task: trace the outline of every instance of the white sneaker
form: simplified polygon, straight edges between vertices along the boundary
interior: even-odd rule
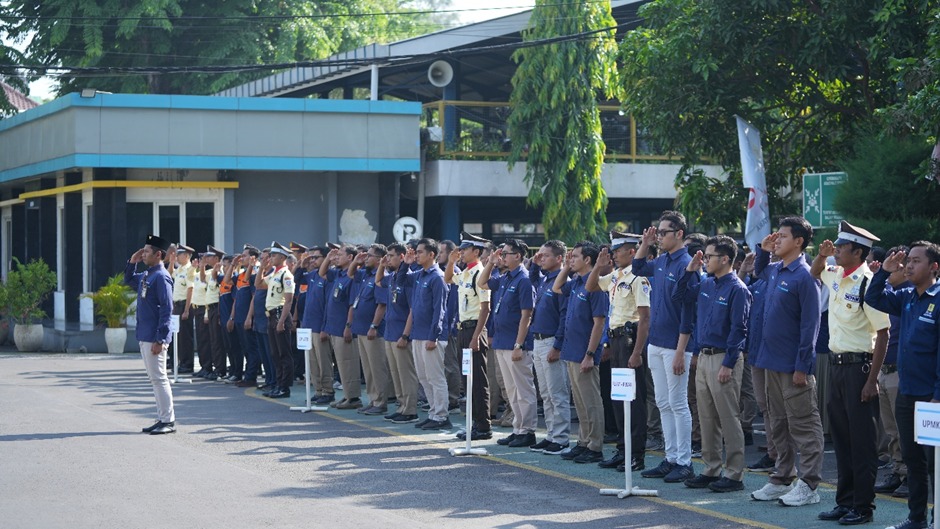
[[[751,493],[751,497],[755,500],[762,501],[772,501],[778,499],[791,491],[792,487],[791,485],[779,485],[768,482],[760,489]]]
[[[801,478],[790,491],[779,498],[778,501],[781,505],[790,506],[802,506],[820,503],[820,498],[818,493],[810,488]]]

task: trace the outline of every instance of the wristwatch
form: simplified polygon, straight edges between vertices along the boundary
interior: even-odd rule
[[[515,343],[513,347],[514,351],[516,349],[522,349],[522,344],[516,343]]]
[[[370,325],[370,329],[375,330],[379,327],[375,324],[373,323],[371,324]]]
[[[349,322],[348,321],[345,325],[346,328],[351,328],[352,324]]]
[[[595,351],[588,351],[584,354],[586,354],[586,356],[591,357],[593,358],[595,354]]]

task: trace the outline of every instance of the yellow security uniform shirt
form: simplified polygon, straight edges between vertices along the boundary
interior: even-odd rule
[[[191,300],[191,304],[195,306],[202,306],[206,305],[206,297],[207,283],[201,280],[199,274],[194,270],[194,274],[192,282],[193,286],[193,292]]]
[[[865,302],[864,307],[860,306],[862,281],[867,276],[869,285],[873,274],[867,264],[863,263],[860,267],[847,276],[844,276],[844,269],[839,266],[827,266],[820,276],[825,287],[829,289],[829,313],[828,317],[830,338],[829,347],[833,353],[872,352],[877,330],[890,328],[890,323],[888,315],[873,308]]]
[[[269,311],[284,306],[285,301],[284,297],[286,292],[293,294],[294,288],[293,276],[285,265],[263,278],[268,287],[266,296],[265,309]]]
[[[217,276],[215,274],[211,268],[205,272],[206,278],[206,304],[214,304],[219,302],[220,290]]]
[[[616,269],[610,274],[599,278],[599,287],[609,292],[610,300],[609,328],[614,329],[623,326],[627,322],[639,322],[637,307],[650,307],[650,283],[646,277],[640,277],[632,274],[632,265],[624,269]]]
[[[451,280],[451,284],[456,284],[458,288],[458,314],[460,322],[471,320],[478,320],[480,315],[481,303],[490,301],[490,291],[475,286],[475,283],[478,278],[479,274],[483,269],[483,265],[479,261],[471,267],[468,267],[458,274],[454,274]]]
[[[173,302],[185,301],[187,297],[187,290],[193,286],[193,280],[195,273],[195,269],[190,262],[185,265],[177,268],[173,273],[174,286],[173,287]]]

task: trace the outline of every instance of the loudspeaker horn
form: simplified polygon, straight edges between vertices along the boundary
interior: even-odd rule
[[[454,74],[453,68],[447,61],[439,60],[431,64],[428,70],[428,79],[431,84],[437,87],[445,87],[453,80]]]

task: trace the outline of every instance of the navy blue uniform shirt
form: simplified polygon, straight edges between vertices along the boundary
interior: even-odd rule
[[[300,269],[295,275],[295,282],[307,281],[307,290],[305,298],[305,305],[300,327],[310,329],[312,333],[321,333],[325,327],[326,321],[326,306],[331,284],[327,279],[321,277],[317,270],[308,272]]]
[[[348,277],[346,269],[330,268],[327,275],[327,280],[332,284],[328,296],[326,308],[326,323],[324,329],[330,336],[343,337],[348,315],[348,311],[351,301],[350,292],[352,279]]]
[[[376,295],[375,276],[375,270],[360,268],[356,273],[352,283],[351,295],[353,311],[352,332],[357,335],[366,335],[372,325],[379,302]],[[380,337],[384,335],[384,319],[379,325],[377,332]]]
[[[567,299],[567,305],[565,325],[565,338],[560,357],[563,360],[581,363],[587,352],[594,323],[594,318],[607,316],[609,309],[609,293],[600,291],[594,292],[588,292],[585,287],[588,274],[584,274],[573,278],[565,284],[562,290]],[[602,340],[598,343],[593,359],[595,365],[600,365],[602,346]]]
[[[803,254],[786,266],[782,262],[770,263],[770,254],[757,247],[755,262],[755,273],[767,282],[764,304],[764,323],[759,354],[754,366],[782,373],[792,373],[797,371],[809,374],[814,372],[816,355],[815,346],[821,318],[819,284],[813,276]]]
[[[137,292],[137,325],[135,335],[138,342],[149,342],[170,343],[171,339],[169,327],[173,308],[172,295],[172,279],[161,262],[143,272],[136,272],[136,264],[128,261],[126,265],[124,276],[124,283]]]
[[[376,298],[379,303],[385,303],[387,307],[384,322],[384,332],[383,336],[386,341],[396,341],[401,338],[404,333],[410,309],[410,289],[405,287],[406,282],[405,277],[408,273],[407,266],[402,264],[397,272],[388,274],[381,280],[382,286],[376,289]]]
[[[899,315],[889,314],[890,326],[889,335],[884,362],[885,365],[897,364],[897,360],[900,338],[900,325],[901,319]],[[906,281],[898,286],[897,289],[902,289],[913,286],[910,281]],[[886,283],[885,292],[891,292],[895,290],[890,284]]]
[[[749,316],[746,349],[748,356],[748,364],[754,365],[759,353],[759,348],[761,341],[764,312],[764,300],[766,292],[766,282],[762,279],[755,279],[747,285],[752,297],[752,302]]]
[[[444,281],[443,271],[435,264],[427,270],[421,269],[417,272],[406,275],[407,284],[412,288],[412,294],[410,299],[413,319],[411,336],[413,340],[432,341],[442,341],[447,339],[447,333],[444,324],[447,296],[448,291]]]
[[[536,294],[532,321],[529,331],[533,333],[553,335],[554,339],[553,348],[561,351],[564,341],[565,320],[567,312],[567,301],[564,295],[553,292],[553,286],[559,270],[543,275],[540,269],[533,265],[530,277],[536,287]]]
[[[911,396],[921,396],[932,395],[933,399],[940,400],[940,363],[937,358],[940,353],[940,282],[935,283],[920,296],[913,286],[889,291],[884,287],[890,274],[881,269],[872,278],[871,283],[866,292],[865,303],[882,312],[901,317],[900,326],[897,365],[899,377],[899,393]]]
[[[745,346],[751,295],[747,288],[734,273],[729,273],[717,279],[712,276],[701,277],[698,272],[686,272],[677,285],[675,296],[680,301],[690,300],[694,302],[696,309],[695,325],[698,348],[707,347],[727,350],[721,365],[733,369]]]
[[[679,279],[685,274],[685,270],[691,259],[687,248],[683,247],[669,253],[665,253],[659,256],[653,261],[637,258],[633,259],[632,270],[636,276],[652,277],[651,285],[652,289],[651,294],[649,344],[668,349],[677,349],[679,334],[692,334],[692,314],[691,305],[687,303],[675,303],[672,298]]]
[[[499,292],[498,300],[493,307],[492,317],[494,321],[494,334],[492,341],[491,348],[498,350],[512,350],[516,342],[521,318],[521,311],[533,309],[534,303],[534,291],[526,270],[521,265],[514,270],[508,272],[497,279],[491,278],[488,284],[491,290]],[[522,344],[524,349],[531,350],[531,346],[526,347],[527,344]]]

